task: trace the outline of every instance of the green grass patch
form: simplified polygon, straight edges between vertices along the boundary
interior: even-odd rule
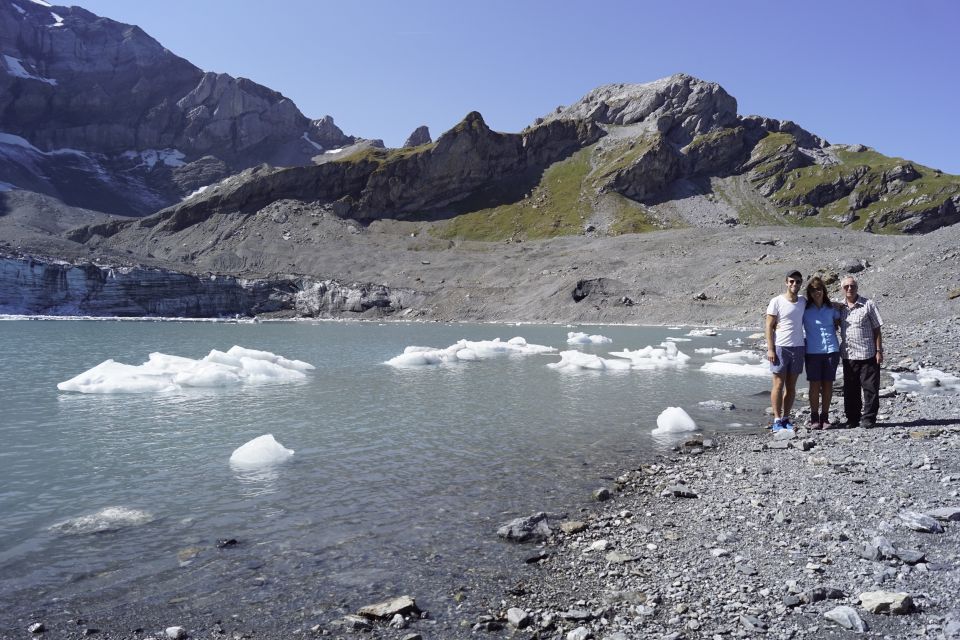
[[[615,218],[608,231],[610,235],[618,235],[642,233],[658,230],[662,228],[652,219],[640,205],[618,193],[609,193],[604,196],[609,202],[613,202],[615,207]]]
[[[578,234],[582,230],[583,218],[589,211],[589,205],[581,200],[585,179],[590,170],[589,149],[582,149],[571,156],[548,167],[543,173],[539,182],[528,197],[516,201],[466,212],[436,226],[431,232],[438,238],[495,241],[510,239],[533,239]],[[470,202],[460,202],[456,207],[460,210],[469,206]],[[484,198],[482,193],[474,198]]]

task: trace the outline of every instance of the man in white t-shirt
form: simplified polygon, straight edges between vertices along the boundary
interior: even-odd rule
[[[771,393],[771,404],[774,416],[771,430],[793,429],[793,423],[790,416],[796,393],[796,382],[803,369],[805,353],[805,345],[803,327],[803,316],[806,306],[806,299],[798,294],[804,278],[799,271],[793,270],[787,273],[785,281],[786,291],[772,299],[768,305],[766,312],[765,332],[767,344],[767,357],[773,377],[773,383]]]

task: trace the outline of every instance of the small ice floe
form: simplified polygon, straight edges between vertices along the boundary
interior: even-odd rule
[[[553,363],[549,363],[547,366],[554,369],[571,371],[582,370],[628,370],[632,367],[631,363],[624,360],[614,359],[606,359],[596,355],[573,350],[569,350],[560,352],[561,362]]]
[[[689,338],[681,337],[677,337],[669,336],[671,337],[666,337],[665,340],[671,342],[688,342],[692,340]]]
[[[226,352],[214,350],[200,360],[156,352],[149,354],[147,362],[137,366],[118,363],[110,359],[71,379],[58,384],[57,388],[62,391],[103,394],[118,393],[153,393],[177,391],[190,387],[216,388],[244,384],[299,381],[306,378],[305,372],[314,369],[313,365],[297,360],[291,360],[272,353],[234,346]]]
[[[684,367],[691,357],[679,350],[676,344],[672,342],[663,342],[658,347],[648,346],[634,351],[626,350],[615,352],[609,352],[612,356],[629,360],[633,369],[653,369],[669,367]]]
[[[154,520],[154,516],[150,512],[119,506],[110,506],[94,513],[77,517],[52,525],[49,529],[54,532],[66,535],[73,535],[104,532],[144,524]]]
[[[770,373],[766,360],[759,354],[748,351],[740,351],[731,353],[723,353],[713,356],[712,361],[704,364],[701,368],[702,371],[716,374],[745,376],[768,377]]]
[[[744,342],[741,338],[735,338],[727,341],[727,345],[735,347],[738,347],[743,346]]]
[[[716,354],[729,353],[728,349],[719,348],[715,347],[709,347],[705,348],[698,348],[694,350],[695,353],[706,354]]]
[[[715,336],[719,335],[715,328],[704,328],[702,329],[693,329],[686,334],[687,336],[696,337],[702,337]]]
[[[612,338],[600,335],[589,335],[583,332],[567,332],[567,344],[575,345],[576,344],[609,344],[613,342]]]
[[[294,451],[286,448],[277,441],[272,434],[266,434],[251,440],[234,450],[229,459],[231,466],[242,469],[254,469],[271,466],[282,463],[288,460],[294,455]]]
[[[479,341],[461,340],[447,348],[440,348],[417,346],[409,346],[405,348],[404,353],[387,360],[384,364],[400,368],[411,368],[460,362],[482,360],[504,355],[533,355],[555,353],[557,348],[527,343],[523,337],[515,337],[505,342],[499,339]]]
[[[679,407],[667,407],[657,418],[657,427],[650,433],[655,434],[679,433],[691,431],[695,431],[697,427],[693,419],[689,416],[685,410]]]
[[[960,393],[960,376],[944,372],[937,369],[920,367],[916,373],[901,372],[891,372],[894,382],[893,386],[896,391],[903,393],[915,393],[923,395],[941,394],[946,395]]]

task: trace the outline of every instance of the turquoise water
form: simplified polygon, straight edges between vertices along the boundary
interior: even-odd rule
[[[649,434],[666,406],[684,406],[703,428],[724,430],[737,414],[696,409],[698,400],[745,398],[768,388],[766,379],[715,376],[698,371],[709,356],[693,353],[695,347],[721,346],[742,333],[728,332],[677,344],[694,359],[682,370],[565,373],[546,367],[557,355],[512,357],[419,369],[397,369],[381,364],[410,345],[445,347],[462,338],[474,340],[523,336],[529,342],[567,349],[565,326],[326,323],[265,323],[257,324],[91,321],[0,321],[0,393],[0,624],[0,629],[14,628],[13,619],[40,608],[67,609],[82,600],[90,617],[169,607],[194,614],[255,608],[263,617],[325,619],[393,594],[409,593],[439,618],[455,616],[451,591],[485,580],[506,583],[524,550],[496,540],[497,524],[537,510],[577,509],[607,479],[671,446],[676,439],[657,440]],[[140,395],[85,395],[58,391],[56,385],[109,358],[128,364],[141,364],[152,351],[195,358],[236,344],[306,361],[316,366],[304,382]],[[290,462],[265,472],[236,472],[227,463],[234,448],[267,432],[296,453]],[[635,327],[577,327],[613,338],[613,344],[580,348],[593,353],[639,348],[687,332]],[[54,525],[118,506],[138,516],[97,533],[68,532]],[[220,538],[237,538],[235,548],[215,548]]]

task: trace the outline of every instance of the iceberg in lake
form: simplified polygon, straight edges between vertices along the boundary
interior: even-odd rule
[[[410,368],[453,363],[464,361],[474,361],[487,359],[503,355],[532,355],[552,353],[558,351],[552,347],[527,343],[523,337],[515,337],[505,342],[499,339],[478,341],[470,341],[463,339],[446,348],[440,348],[417,346],[409,346],[404,349],[404,353],[387,360],[385,364],[400,368]]]
[[[150,512],[118,506],[105,507],[97,512],[69,519],[51,526],[49,530],[66,535],[73,535],[111,531],[122,528],[144,524],[152,521],[154,517]]]
[[[567,337],[567,344],[608,344],[613,342],[612,338],[600,335],[589,335],[583,332],[568,332]]]
[[[680,350],[674,342],[663,342],[658,347],[648,346],[632,351],[628,349],[617,352],[609,352],[612,356],[629,360],[633,369],[653,369],[669,367],[684,367],[691,357]]]
[[[693,337],[704,337],[715,336],[719,335],[716,329],[712,328],[705,328],[701,329],[692,329],[685,335]]]
[[[596,355],[573,350],[560,352],[561,361],[554,363],[549,363],[547,366],[554,369],[571,371],[580,370],[628,370],[632,367],[630,363],[622,360],[612,359],[606,359]]]
[[[58,384],[57,388],[62,391],[102,394],[117,393],[152,393],[176,391],[191,387],[213,388],[245,384],[300,381],[306,378],[305,371],[314,370],[314,365],[297,360],[290,360],[272,353],[234,346],[226,352],[214,350],[200,360],[156,352],[149,354],[148,361],[140,365],[128,365],[108,360],[71,379]]]
[[[697,426],[693,419],[681,407],[667,407],[657,418],[657,427],[650,433],[655,434],[678,433],[697,430]]]
[[[712,361],[704,364],[700,369],[705,372],[726,375],[766,377],[771,374],[765,358],[759,354],[749,351],[739,351],[730,353],[721,353],[713,356]]]
[[[234,450],[230,457],[229,461],[232,466],[247,469],[252,469],[270,466],[284,462],[294,455],[294,451],[286,448],[277,441],[272,434],[266,434],[251,440]]]
[[[934,368],[919,367],[916,373],[904,372],[891,372],[894,382],[893,387],[896,391],[907,393],[911,392],[924,395],[933,394],[951,394],[960,393],[960,377]]]

